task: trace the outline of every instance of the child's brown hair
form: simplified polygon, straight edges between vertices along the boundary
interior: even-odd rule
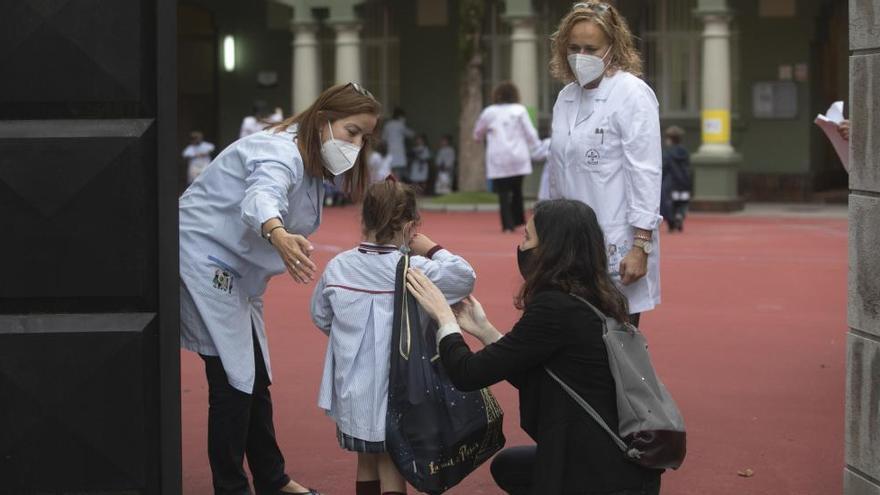
[[[420,218],[417,206],[415,190],[411,186],[389,179],[374,183],[368,187],[363,201],[362,214],[362,227],[365,234],[374,233],[376,243],[383,244],[389,244],[408,222],[419,222]]]

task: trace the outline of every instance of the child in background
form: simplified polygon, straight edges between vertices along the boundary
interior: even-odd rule
[[[686,216],[689,203],[692,185],[690,171],[689,153],[681,143],[684,133],[683,129],[677,126],[671,126],[665,130],[665,144],[663,152],[662,171],[663,169],[661,207],[664,211],[668,224],[669,232],[677,231],[683,232],[683,223]]]
[[[429,194],[428,183],[430,172],[430,168],[431,152],[428,146],[426,134],[422,133],[417,136],[412,151],[412,160],[409,171],[409,182],[418,187],[419,191],[424,194]]]
[[[193,131],[190,135],[190,144],[183,150],[182,155],[188,161],[187,174],[187,184],[191,184],[211,162],[211,155],[215,148],[214,144],[203,140],[203,134],[199,131]]]
[[[455,150],[452,146],[452,136],[448,134],[441,137],[440,145],[436,155],[437,176],[434,191],[437,194],[447,194],[451,192],[453,181],[456,157]]]
[[[371,184],[363,201],[362,220],[363,242],[357,247],[341,253],[329,262],[311,297],[312,320],[329,338],[319,396],[319,406],[336,422],[338,443],[342,449],[358,453],[356,495],[398,494],[406,492],[405,480],[393,464],[385,445],[385,425],[387,409],[396,268],[403,248],[411,249],[411,267],[419,269],[441,289],[451,304],[468,296],[474,287],[475,273],[467,262],[436,244],[425,235],[416,233],[419,217],[414,189],[391,179]]]
[[[388,151],[387,145],[384,141],[380,141],[374,148],[368,160],[368,166],[371,178],[371,183],[378,182],[387,178],[391,173],[391,164],[392,158]]]

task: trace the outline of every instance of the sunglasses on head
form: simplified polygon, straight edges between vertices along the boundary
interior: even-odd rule
[[[355,91],[363,96],[373,99],[375,99],[375,97],[367,90],[358,83],[356,82],[350,82],[349,84]]]
[[[587,3],[581,2],[573,5],[573,9],[583,8],[592,10],[599,14],[603,14],[609,9],[609,5],[604,3]]]

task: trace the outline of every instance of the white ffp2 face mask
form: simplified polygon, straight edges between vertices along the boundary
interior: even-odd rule
[[[610,52],[612,46],[609,46],[605,54],[601,58],[595,55],[579,54],[572,54],[567,57],[570,67],[577,79],[580,86],[584,86],[598,79],[604,72],[606,67],[605,63],[605,59]]]
[[[330,138],[322,144],[321,152],[325,163],[325,168],[335,176],[341,175],[353,167],[362,148],[346,141],[335,139],[333,136],[332,126],[328,120],[328,127],[330,131]]]

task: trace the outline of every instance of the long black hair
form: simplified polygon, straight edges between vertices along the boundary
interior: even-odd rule
[[[522,309],[527,306],[537,291],[552,288],[575,294],[593,303],[607,315],[625,323],[628,319],[628,307],[627,300],[614,283],[608,273],[608,265],[603,232],[592,208],[580,201],[567,199],[541,201],[535,206],[533,219],[539,243],[530,258],[527,276],[516,298],[516,307]]]

